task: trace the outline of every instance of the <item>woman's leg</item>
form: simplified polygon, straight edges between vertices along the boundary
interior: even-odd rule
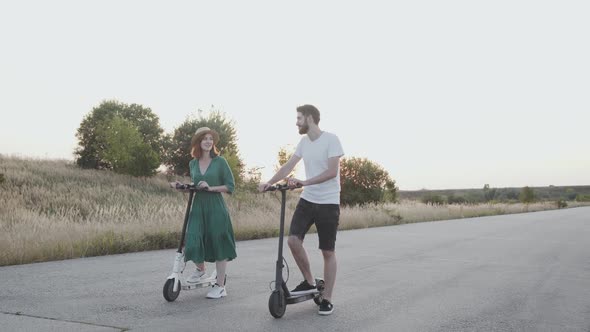
[[[226,286],[225,285],[225,276],[226,272],[227,260],[222,260],[224,261],[218,261],[216,262],[217,280],[217,284],[222,287]]]
[[[202,262],[198,263],[193,261],[195,264],[197,268],[186,280],[187,282],[192,283],[196,283],[200,281],[201,279],[205,274],[205,267],[204,262]]]

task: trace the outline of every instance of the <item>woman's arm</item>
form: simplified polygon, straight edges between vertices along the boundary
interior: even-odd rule
[[[217,186],[209,187],[209,190],[207,190],[213,192],[230,193],[230,192],[226,185],[220,185],[222,186]]]
[[[222,160],[222,181],[223,185],[213,187],[215,191],[217,191],[227,193],[233,193],[235,189],[235,182],[233,174],[229,165],[226,159],[224,157]]]

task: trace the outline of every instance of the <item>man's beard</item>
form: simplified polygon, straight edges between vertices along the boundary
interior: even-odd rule
[[[308,133],[309,127],[309,126],[306,121],[304,124],[299,127],[299,134],[303,135]]]

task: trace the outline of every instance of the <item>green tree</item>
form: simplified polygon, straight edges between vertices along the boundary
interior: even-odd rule
[[[523,187],[519,196],[519,200],[524,203],[531,203],[535,201],[535,194],[532,188],[525,186],[524,189]]]
[[[385,181],[385,185],[383,194],[383,198],[382,200],[386,202],[396,202],[397,200],[398,189],[395,184],[395,180],[389,178]]]
[[[102,155],[103,159],[110,164],[113,170],[118,173],[136,176],[153,176],[160,164],[159,156],[150,145],[144,142],[142,136],[134,125],[129,121],[124,119],[117,115],[108,122],[104,122],[96,129],[97,137],[105,143]]]
[[[203,127],[208,127],[218,132],[220,137],[220,140],[217,146],[221,153],[228,162],[235,178],[237,186],[241,185],[244,177],[244,164],[240,157],[237,142],[237,136],[234,122],[227,117],[225,113],[212,109],[206,117],[200,109],[196,117],[189,117],[178,127],[174,131],[172,135],[168,136],[165,140],[165,150],[166,150],[164,162],[171,173],[179,175],[190,175],[189,163],[192,158],[190,151],[191,139],[198,128]]]
[[[395,201],[397,198],[397,188],[395,185],[395,181],[391,179],[387,171],[377,164],[365,158],[342,158],[340,165],[341,199],[341,203],[345,205],[356,205],[374,202]]]
[[[258,187],[261,182],[262,176],[261,171],[262,167],[252,167],[245,170],[245,177],[243,182],[242,189],[248,192],[258,193]]]
[[[274,167],[276,173],[292,156],[293,156],[294,152],[293,150],[286,147],[281,147],[279,150],[277,157],[278,164]],[[290,173],[287,177],[292,177],[296,174],[297,167],[295,167]]]
[[[106,136],[100,135],[97,131],[98,128],[103,128],[109,124],[116,115],[126,120],[136,128],[142,139],[157,155],[161,157],[163,150],[163,130],[160,126],[158,116],[153,113],[150,109],[137,104],[130,105],[113,100],[103,101],[103,102],[86,115],[77,131],[76,136],[78,140],[79,147],[75,150],[76,159],[76,163],[83,168],[112,168],[112,165],[104,158],[104,154],[106,146]]]

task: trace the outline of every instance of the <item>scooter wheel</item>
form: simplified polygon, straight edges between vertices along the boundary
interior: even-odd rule
[[[163,295],[165,299],[169,302],[172,302],[176,300],[179,295],[181,288],[179,283],[178,288],[179,289],[175,292],[173,291],[174,287],[174,283],[175,279],[173,278],[171,279],[167,279],[167,280],[163,288]]]
[[[269,310],[271,314],[274,318],[281,318],[284,314],[286,310],[286,300],[284,297],[283,293],[275,290],[271,294],[269,298]]]

